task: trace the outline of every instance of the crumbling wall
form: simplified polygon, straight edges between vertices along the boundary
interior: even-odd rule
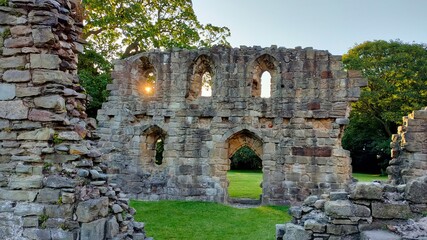
[[[351,187],[348,192],[333,192],[319,196],[309,196],[301,206],[290,207],[289,212],[293,219],[291,223],[281,224],[276,225],[276,240],[293,239],[306,240],[315,239],[319,240],[324,239],[403,239],[425,239],[426,235],[427,219],[425,215],[427,208],[427,176],[412,179],[406,184],[400,185],[386,184],[377,182],[369,183],[359,183]],[[417,223],[413,221],[424,218]]]
[[[272,47],[268,48],[252,47],[231,48],[219,47],[194,50],[177,49],[162,52],[157,50],[116,61],[112,84],[107,87],[111,92],[108,101],[98,113],[100,144],[104,153],[103,157],[110,167],[109,173],[116,175],[111,179],[134,198],[145,199],[193,199],[226,202],[228,182],[226,175],[231,166],[229,158],[239,146],[248,146],[261,156],[263,168],[263,204],[280,204],[303,200],[306,196],[345,188],[351,179],[351,169],[349,152],[341,148],[341,137],[350,109],[350,103],[357,100],[360,94],[360,88],[368,83],[355,71],[344,71],[340,56],[334,56],[325,51],[298,48],[292,49]],[[261,98],[261,75],[267,71],[271,77],[270,98]],[[209,83],[212,87],[212,97],[201,97],[204,76],[207,72],[212,78]],[[160,165],[155,155],[159,141],[164,143],[163,159]]]
[[[128,206],[128,199],[115,184],[107,184],[106,166],[99,161],[100,152],[94,147],[94,136],[93,131],[96,124],[95,119],[88,119],[85,113],[86,96],[77,76],[77,54],[83,50],[79,36],[83,27],[78,18],[79,1],[59,0],[38,0],[34,1],[10,0],[1,2],[0,11],[0,102],[0,236],[5,239],[124,239],[130,235],[134,239],[145,239],[143,224],[132,221],[134,210]]]
[[[398,133],[393,135],[391,144],[392,150],[392,159],[389,164],[391,165],[387,169],[390,179],[394,183],[399,184],[408,182],[414,178],[426,175],[427,169],[427,109],[413,111],[409,116],[403,118],[403,125],[398,128]]]

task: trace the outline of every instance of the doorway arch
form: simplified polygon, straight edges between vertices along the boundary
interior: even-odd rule
[[[235,153],[241,149],[246,147],[251,149],[261,160],[261,164],[262,166],[263,152],[263,142],[261,138],[253,132],[247,129],[243,129],[228,137],[226,141],[227,154],[228,164],[228,169],[230,171],[231,159]],[[229,189],[230,183],[227,177],[226,194],[226,201],[228,202],[232,201],[229,195]],[[262,195],[265,193],[262,189]],[[261,187],[261,182],[259,186]],[[261,197],[259,200],[263,199]]]

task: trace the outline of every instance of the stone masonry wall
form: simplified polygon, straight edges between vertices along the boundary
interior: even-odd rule
[[[276,225],[276,239],[320,240],[324,239],[333,240],[345,239],[350,240],[367,240],[388,239],[392,240],[409,239],[427,239],[427,219],[425,215],[427,211],[427,176],[411,179],[407,184],[397,185],[374,182],[370,183],[360,183],[352,186],[348,192],[333,192],[320,196],[309,196],[301,206],[291,207],[289,211],[293,218],[292,223],[280,224]],[[418,218],[421,221],[415,222]]]
[[[403,126],[398,127],[398,133],[393,135],[391,144],[392,150],[392,159],[390,162],[390,166],[386,169],[393,183],[400,184],[409,182],[411,179],[425,175],[427,171],[427,108],[415,111],[408,116],[403,118]]]
[[[66,0],[11,0],[1,1],[0,12],[0,204],[0,236],[4,239],[119,239],[145,239],[144,225],[133,221],[134,210],[129,207],[127,198],[116,185],[106,183],[106,167],[99,159],[100,153],[94,146],[94,130],[96,123],[94,119],[87,119],[85,112],[86,96],[77,79],[77,54],[83,50],[80,38],[82,24],[77,20],[80,1]]]
[[[163,52],[156,50],[115,62],[112,84],[107,87],[112,93],[98,114],[99,125],[98,132],[105,162],[109,165],[109,173],[114,175],[111,180],[121,186],[131,197],[141,199],[192,199],[223,202],[228,200],[226,173],[230,168],[230,158],[241,146],[248,146],[261,157],[263,167],[262,200],[264,204],[280,204],[303,200],[309,194],[319,194],[333,190],[344,190],[350,181],[351,169],[349,152],[341,148],[341,137],[350,109],[350,103],[358,99],[361,87],[367,84],[358,71],[343,71],[341,56],[334,56],[325,51],[304,48],[288,49],[273,46],[269,48],[247,47],[236,48],[218,47],[195,50],[176,49]],[[270,98],[261,98],[261,74],[268,71],[271,76]],[[213,93],[211,97],[200,96],[207,72],[212,78],[211,84]],[[163,159],[159,165],[157,148],[159,141],[164,143]]]

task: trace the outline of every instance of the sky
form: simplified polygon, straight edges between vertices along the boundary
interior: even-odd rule
[[[327,50],[334,55],[341,55],[345,53],[356,44],[371,40],[394,40],[399,39],[405,42],[427,43],[427,0],[282,0],[193,0],[193,8],[200,22],[204,24],[210,23],[214,25],[228,27],[231,31],[231,36],[227,39],[233,47],[246,46],[257,46],[268,47],[272,45],[289,48],[302,47],[310,47],[321,50]]]

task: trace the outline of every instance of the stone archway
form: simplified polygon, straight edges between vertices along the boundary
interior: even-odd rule
[[[263,157],[263,143],[262,139],[253,132],[246,129],[244,129],[235,133],[229,137],[226,141],[227,152],[228,164],[228,170],[230,170],[231,160],[232,156],[240,149],[243,147],[248,147],[260,158],[262,163]],[[231,199],[229,196],[228,191],[230,184],[229,180],[227,178],[228,184],[227,182],[226,195],[229,202]],[[262,194],[264,194],[264,190],[263,192]]]

